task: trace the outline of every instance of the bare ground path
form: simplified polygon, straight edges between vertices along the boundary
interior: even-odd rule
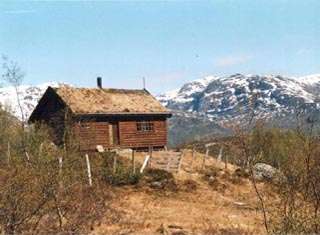
[[[219,188],[212,187],[208,182],[203,179],[203,175],[198,171],[201,167],[203,154],[197,153],[193,163],[193,168],[191,171],[190,166],[192,159],[191,151],[185,150],[181,172],[175,175],[175,179],[180,191],[164,193],[144,185],[119,187],[115,189],[114,199],[112,203],[112,208],[119,212],[119,216],[112,221],[108,220],[104,221],[99,225],[95,227],[93,233],[97,234],[153,234],[177,231],[184,232],[184,234],[209,234],[218,228],[227,231],[232,231],[247,232],[257,234],[265,233],[261,213],[258,208],[257,199],[253,188],[249,180],[244,178],[238,183],[231,182],[229,178],[224,176],[232,174],[236,167],[232,165],[228,165],[228,174],[222,173],[225,165],[212,157],[206,162],[207,168],[212,166],[221,170],[222,174],[218,177],[219,185],[224,186]],[[191,181],[196,184],[196,189],[190,190],[185,190],[185,185]],[[137,159],[143,159],[144,155],[139,152]],[[259,187],[264,190],[264,184],[260,182]]]

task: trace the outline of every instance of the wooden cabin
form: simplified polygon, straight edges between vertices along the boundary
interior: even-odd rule
[[[49,87],[45,92],[29,118],[29,123],[43,123],[49,126],[52,131],[55,144],[59,145],[63,144],[64,134],[67,129],[73,131],[75,139],[79,144],[81,150],[86,151],[95,151],[97,146],[100,145],[107,149],[116,148],[122,148],[143,149],[151,147],[156,148],[162,148],[167,145],[167,118],[171,117],[171,113],[156,100],[147,90],[107,89],[101,88],[101,80],[98,82],[99,88],[77,88],[66,86],[55,88]]]

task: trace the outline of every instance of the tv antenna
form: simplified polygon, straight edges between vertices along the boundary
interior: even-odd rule
[[[145,77],[142,77],[143,83],[143,88],[145,91],[146,87],[146,84]]]

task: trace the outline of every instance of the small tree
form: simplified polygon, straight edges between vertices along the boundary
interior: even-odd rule
[[[93,187],[87,186],[86,169],[78,147],[71,131],[67,132],[71,128],[65,127],[64,144],[65,148],[60,148],[54,145],[50,136],[48,127],[39,125],[24,128],[25,117],[19,93],[19,86],[24,78],[24,74],[18,64],[3,57],[3,64],[4,72],[3,76],[4,80],[13,86],[17,96],[17,100],[21,113],[21,120],[18,120],[8,113],[0,109],[0,231],[6,234],[29,233],[56,233],[60,232],[73,233],[83,232],[98,219],[107,208],[105,202],[107,194],[97,181]],[[63,163],[58,161],[63,158]]]
[[[20,67],[17,62],[9,60],[9,58],[5,56],[2,56],[3,62],[2,66],[4,70],[4,72],[2,76],[5,81],[14,87],[15,92],[18,106],[20,111],[21,117],[24,126],[25,119],[25,116],[22,104],[21,105],[21,100],[19,91],[19,87],[23,81],[25,74]]]

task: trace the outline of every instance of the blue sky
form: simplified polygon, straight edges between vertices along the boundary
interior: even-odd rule
[[[303,0],[299,1],[291,0],[234,0],[219,0],[215,1],[157,1],[85,2],[46,2],[0,1],[0,53],[8,56],[19,63],[26,73],[25,83],[34,84],[50,81],[68,82],[80,86],[95,86],[97,76],[102,76],[104,87],[142,88],[142,76],[147,79],[147,88],[154,93],[158,93],[176,88],[187,82],[210,74],[217,75],[228,75],[234,73],[280,74],[297,76],[320,73],[320,0]]]

